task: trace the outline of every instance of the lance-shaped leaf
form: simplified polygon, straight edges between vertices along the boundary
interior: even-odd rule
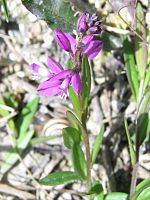
[[[81,136],[80,132],[76,129],[71,127],[68,127],[63,129],[63,134],[64,144],[67,148],[71,149],[73,147],[74,143],[75,143],[79,144],[81,140]]]
[[[76,25],[76,17],[74,16],[75,12],[75,11],[72,10],[72,7],[70,3],[66,1],[62,0],[22,0],[22,2],[30,12],[32,12],[38,18],[43,20],[46,21],[51,28],[54,29],[58,28],[64,31],[69,31],[73,29]]]
[[[88,102],[90,94],[91,84],[91,75],[89,62],[86,56],[84,56],[82,62],[82,103],[83,111],[86,112],[87,112]]]
[[[73,106],[75,112],[79,119],[81,119],[80,104],[79,100],[79,96],[76,94],[72,88],[72,86],[70,86],[69,89],[69,96]]]
[[[127,136],[129,148],[131,163],[133,167],[135,163],[135,153],[133,145],[130,134],[128,126],[126,119],[124,122],[125,126],[125,128]]]
[[[9,15],[7,3],[7,0],[2,0],[2,3],[4,11],[5,18],[8,23],[9,20]]]
[[[77,175],[77,173],[69,171],[64,171],[60,172],[55,172],[50,174],[39,181],[41,183],[39,184],[53,186],[62,184],[75,181],[78,180],[82,179]]]
[[[74,142],[72,149],[72,159],[75,171],[76,171],[78,175],[84,179],[86,178],[86,173],[85,175],[86,169],[86,163],[85,159],[84,154],[80,145],[81,144],[75,143]]]
[[[135,99],[136,100],[137,100],[139,87],[138,74],[136,67],[134,56],[133,50],[131,45],[127,38],[125,38],[123,43],[124,45],[124,57],[125,63],[127,70],[127,75],[130,86]]]
[[[26,134],[27,129],[28,129],[34,115],[36,111],[38,106],[39,99],[40,98],[36,97],[34,99],[27,103],[20,113],[16,122],[17,132],[18,130],[19,137],[21,137]]]
[[[136,61],[137,65],[140,78],[140,79],[144,79],[146,67],[147,57],[147,47],[146,45],[141,43],[141,39],[139,37],[135,36],[135,41],[136,53],[135,51]],[[142,35],[143,38],[146,39],[146,26],[145,21],[144,10],[140,2],[137,3],[136,16],[137,14],[136,19],[137,19],[136,22],[137,22],[136,27],[136,31],[140,34],[138,35]]]
[[[103,138],[104,132],[104,126],[102,126],[102,129],[101,127],[100,131],[95,140],[92,153],[92,163],[93,165],[95,161],[100,148],[101,143]]]

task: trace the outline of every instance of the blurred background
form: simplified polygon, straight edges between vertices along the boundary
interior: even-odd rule
[[[54,171],[66,171],[71,169],[71,158],[68,149],[64,147],[61,130],[69,125],[65,115],[67,108],[72,108],[69,99],[63,100],[57,97],[38,97],[36,89],[39,83],[33,80],[29,64],[34,62],[39,64],[43,69],[42,74],[47,70],[47,57],[51,56],[58,61],[65,67],[69,58],[56,44],[54,40],[53,30],[43,21],[38,19],[30,12],[25,7],[20,0],[13,0],[8,2],[9,23],[6,20],[2,4],[0,12],[0,200],[40,199],[41,200],[53,199],[64,200],[73,200],[86,199],[86,197],[81,197],[77,191],[84,192],[84,186],[79,182],[70,184],[62,185],[56,187],[42,186],[38,184],[38,180],[43,177]],[[124,125],[124,118],[126,118],[131,129],[134,125],[136,107],[127,78],[124,59],[123,42],[123,37],[127,37],[131,35],[130,39],[132,40],[132,34],[128,28],[127,23],[134,27],[133,8],[130,4],[130,1],[113,0],[109,1],[105,0],[95,0],[83,1],[70,1],[73,10],[79,7],[84,12],[87,10],[93,10],[97,12],[100,18],[104,20],[104,30],[101,37],[104,42],[104,48],[91,64],[92,68],[92,86],[89,107],[89,116],[87,125],[90,136],[90,144],[91,148],[98,132],[104,123],[104,136],[98,157],[92,169],[92,178],[101,181],[105,191],[116,191],[129,192],[131,177],[131,166],[127,141]],[[150,140],[148,137],[146,141],[142,146],[141,150],[138,180],[150,177]],[[150,15],[148,5],[148,0],[141,0],[147,26],[150,22]],[[118,15],[119,9],[121,17]]]

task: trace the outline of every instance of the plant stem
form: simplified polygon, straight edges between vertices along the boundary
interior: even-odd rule
[[[137,178],[138,170],[138,162],[134,165],[132,173],[131,185],[130,188],[130,198],[132,196],[135,191]]]
[[[82,123],[82,127],[81,127],[83,135],[83,140],[85,148],[86,156],[86,163],[87,179],[87,191],[89,191],[91,186],[91,160],[90,149],[89,140],[88,133],[85,120],[81,117],[82,119],[81,118]],[[83,115],[82,103],[82,99],[80,95],[79,97],[80,108],[81,116]]]
[[[87,189],[89,190],[91,186],[91,157],[90,152],[89,139],[87,131],[86,132],[85,145],[86,155],[87,163],[86,161],[87,171]]]
[[[140,139],[139,137],[140,135],[138,127],[138,119],[141,103],[142,102],[143,90],[144,81],[142,78],[140,85],[139,94],[138,103],[136,117],[136,127],[135,134],[136,132],[135,147],[135,163],[133,168],[132,175],[130,190],[130,197],[132,196],[136,189],[136,185],[138,173],[139,159],[140,141],[139,143],[139,139]]]

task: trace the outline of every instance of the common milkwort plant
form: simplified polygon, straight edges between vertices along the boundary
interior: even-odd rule
[[[48,56],[47,63],[49,70],[46,80],[40,83],[37,89],[40,95],[49,96],[55,95],[59,96],[64,99],[70,97],[71,100],[74,107],[74,112],[67,111],[67,116],[72,126],[67,128],[63,129],[63,133],[64,143],[67,148],[71,149],[72,153],[72,158],[74,166],[75,172],[59,172],[51,174],[40,181],[43,184],[50,185],[57,184],[51,180],[59,177],[58,184],[74,180],[82,179],[87,182],[87,192],[89,192],[91,187],[91,155],[90,151],[88,134],[86,126],[87,113],[88,109],[88,100],[90,93],[91,81],[90,66],[87,59],[92,60],[100,52],[103,46],[103,43],[98,36],[102,30],[102,20],[99,20],[96,14],[85,13],[80,16],[77,22],[77,27],[74,31],[75,38],[70,34],[57,29],[54,32],[55,39],[58,45],[65,51],[69,54],[72,65],[72,69],[64,69],[61,64],[57,62],[52,58]],[[37,79],[40,75],[40,66],[36,63],[32,63],[30,66],[32,70],[33,74],[33,79]],[[85,157],[81,146],[82,141],[85,147]],[[98,37],[97,39],[94,38]]]
[[[88,103],[90,95],[91,83],[91,73],[89,61],[95,58],[99,53],[103,47],[103,41],[101,41],[100,36],[103,29],[102,20],[95,14],[84,13],[80,15],[77,21],[76,30],[73,30],[72,35],[59,29],[54,29],[54,34],[55,40],[60,47],[69,55],[72,68],[67,69],[51,57],[47,58],[48,72],[47,77],[40,83],[37,89],[40,95],[49,96],[57,96],[63,99],[69,98],[73,107],[73,111],[68,110],[66,113],[68,119],[70,123],[70,127],[65,128],[62,130],[63,134],[64,145],[71,151],[72,160],[74,171],[68,171],[54,172],[39,181],[40,184],[53,186],[79,180],[85,182],[88,189],[80,196],[85,196],[90,199],[103,200],[150,200],[150,179],[145,179],[144,181],[137,185],[137,178],[140,146],[145,139],[143,135],[145,135],[148,129],[147,124],[145,130],[145,121],[147,118],[147,113],[145,113],[150,97],[149,92],[147,93],[148,84],[150,77],[149,75],[150,67],[149,63],[145,64],[145,68],[141,69],[138,61],[138,57],[135,57],[129,53],[131,49],[129,38],[123,38],[124,42],[124,57],[127,68],[127,75],[135,101],[137,105],[137,112],[135,122],[135,143],[133,146],[127,122],[125,119],[125,127],[129,145],[129,149],[133,171],[131,181],[130,193],[129,194],[121,192],[104,193],[102,185],[99,180],[93,180],[91,176],[91,168],[96,159],[101,144],[104,131],[104,126],[101,130],[96,139],[92,149],[90,149],[89,140],[89,136],[86,125],[88,114]],[[41,76],[40,71],[40,67],[38,63],[34,63],[30,65],[33,73],[33,79],[37,79]]]

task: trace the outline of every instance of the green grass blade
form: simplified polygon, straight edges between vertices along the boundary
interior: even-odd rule
[[[7,0],[2,0],[2,3],[4,11],[5,18],[8,23],[9,20],[9,15],[7,3]]]
[[[104,133],[104,126],[102,126],[102,129],[101,127],[100,131],[95,140],[92,153],[92,163],[93,165],[95,161],[100,148],[100,144],[101,145]]]
[[[31,123],[33,116],[34,116],[38,106],[39,99],[40,98],[36,97],[35,98],[26,104],[19,115],[17,120],[16,122],[17,132],[18,130],[19,137],[23,137],[26,133],[29,127],[29,126]]]
[[[131,163],[133,167],[135,163],[135,153],[132,142],[129,131],[128,125],[126,119],[124,120],[125,128],[126,132],[128,141],[129,148]]]
[[[133,49],[130,43],[127,38],[125,38],[123,43],[124,45],[124,57],[125,63],[127,70],[127,75],[128,79],[133,95],[135,99],[136,101],[138,97],[139,86],[138,73],[137,71],[135,62]]]

